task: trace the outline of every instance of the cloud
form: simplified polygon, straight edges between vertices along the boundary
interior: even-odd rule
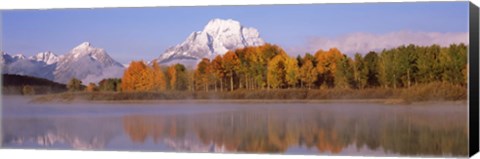
[[[466,32],[438,33],[440,32],[422,32],[402,31],[397,32],[392,32],[384,34],[361,33],[363,32],[349,34],[335,38],[312,37],[307,39],[306,43],[301,46],[295,46],[285,50],[293,55],[302,55],[307,52],[312,53],[320,49],[327,50],[330,48],[336,47],[348,55],[352,55],[358,52],[364,54],[370,51],[379,51],[404,45],[412,44],[424,46],[428,45],[437,44],[441,46],[447,46],[454,43],[461,43],[468,44],[468,33]]]

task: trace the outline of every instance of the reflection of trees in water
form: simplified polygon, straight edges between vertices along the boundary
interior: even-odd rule
[[[177,121],[177,117],[173,116],[164,117],[160,116],[152,116],[148,117],[140,116],[127,116],[123,118],[124,129],[128,134],[130,138],[133,142],[140,143],[144,143],[149,136],[153,138],[154,143],[158,143],[162,138],[164,136],[170,138],[176,138],[177,136],[182,137],[184,136],[185,129],[178,129],[177,125],[183,125],[182,119],[178,120]]]
[[[456,156],[463,155],[467,155],[468,151],[467,145],[468,143],[467,133],[466,117],[460,115],[454,116],[446,114],[433,117],[426,114],[399,114],[407,117],[398,118],[395,120],[389,120],[385,121],[383,134],[382,135],[381,143],[383,148],[405,155],[418,155],[425,154],[438,155],[447,154]]]
[[[353,144],[357,149],[366,148],[373,150],[379,150],[405,155],[467,155],[467,135],[466,122],[461,113],[443,114],[433,114],[405,111],[401,112],[371,113],[337,113],[333,111],[264,111],[243,111],[192,115],[148,116],[129,116],[124,118],[124,127],[132,141],[143,143],[149,136],[156,142],[163,138],[170,138],[183,139],[187,132],[193,133],[203,145],[213,144],[225,146],[227,151],[252,152],[259,153],[263,152],[276,153],[286,152],[289,147],[298,146],[316,149],[320,152],[338,154],[348,146]]]

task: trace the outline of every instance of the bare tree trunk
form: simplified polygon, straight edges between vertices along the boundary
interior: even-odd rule
[[[230,76],[230,87],[231,87],[230,91],[233,91],[233,76],[234,75]]]
[[[394,86],[393,86],[395,90],[396,88],[397,79],[396,81],[396,75],[393,76],[394,78],[393,77],[394,81],[393,80]]]
[[[407,72],[407,81],[408,79],[407,83],[407,87],[410,88],[410,69],[408,69]]]
[[[248,76],[246,74],[245,79],[245,89],[249,90],[248,89]]]
[[[204,84],[205,90],[207,93],[208,91],[208,83],[206,83]]]
[[[233,71],[230,71],[230,91],[233,91]]]

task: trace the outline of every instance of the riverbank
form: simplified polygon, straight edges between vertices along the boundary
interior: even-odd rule
[[[192,100],[205,102],[212,101],[248,101],[265,102],[269,101],[302,102],[348,101],[359,102],[382,102],[388,104],[419,102],[430,101],[467,101],[467,89],[461,86],[437,84],[428,84],[430,85],[416,86],[404,89],[382,88],[356,89],[290,89],[268,90],[237,90],[230,92],[213,92],[172,91],[158,92],[69,92],[35,96],[32,101],[35,102],[61,102],[84,101],[110,101],[133,102],[156,101],[192,101]]]

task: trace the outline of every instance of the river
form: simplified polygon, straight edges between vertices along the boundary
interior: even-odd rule
[[[107,150],[180,152],[264,153],[328,155],[393,156],[460,156],[465,157],[468,153],[467,105],[463,102],[442,102],[420,103],[408,105],[386,105],[381,103],[351,102],[294,103],[290,102],[197,102],[193,101],[128,103],[113,102],[37,103],[30,103],[29,98],[18,96],[3,96],[2,105],[2,146],[8,148]]]

